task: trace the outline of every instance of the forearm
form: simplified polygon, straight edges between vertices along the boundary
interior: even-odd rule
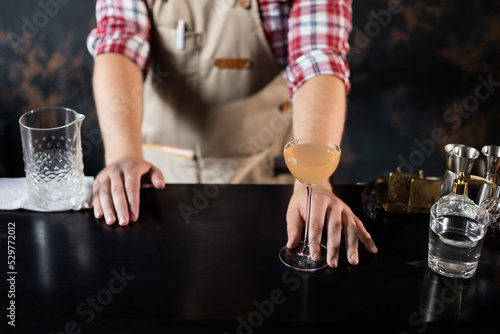
[[[295,138],[314,138],[324,140],[328,140],[340,146],[343,132],[346,114],[346,93],[344,84],[341,80],[334,76],[328,75],[321,75],[311,79],[302,85],[295,93],[292,97],[293,103],[293,130]]]
[[[105,151],[106,166],[130,158],[142,158],[141,122],[142,118],[142,88],[143,76],[141,70],[131,61],[123,55],[112,53],[105,53],[96,57],[93,78],[94,95]]]
[[[346,112],[346,95],[345,86],[343,82],[335,76],[327,75],[321,75],[311,79],[302,85],[295,93],[292,97],[293,103],[293,132],[295,138],[312,138],[320,140],[328,140],[340,146],[345,122]],[[331,189],[330,184],[327,180],[321,186]],[[301,184],[296,182],[296,187]]]

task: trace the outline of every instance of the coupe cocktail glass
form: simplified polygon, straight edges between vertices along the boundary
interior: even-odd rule
[[[299,270],[309,272],[321,269],[327,267],[326,254],[326,247],[322,245],[320,248],[321,252],[319,261],[314,261],[311,256],[309,250],[309,230],[313,187],[327,179],[333,174],[339,163],[341,152],[340,148],[336,145],[328,141],[323,141],[311,139],[297,139],[286,144],[284,148],[284,155],[287,166],[294,177],[300,182],[306,186],[307,190],[305,229],[304,238],[296,248],[290,249],[285,246],[281,250],[279,255],[282,262],[289,267]]]

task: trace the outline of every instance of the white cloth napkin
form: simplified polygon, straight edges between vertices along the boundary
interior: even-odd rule
[[[27,190],[26,178],[0,178],[0,210],[12,210],[23,209],[42,212],[51,211],[36,207],[29,202]],[[85,177],[84,182],[85,192],[81,203],[75,205],[71,210],[77,210],[92,208],[92,187],[94,179],[93,177]]]

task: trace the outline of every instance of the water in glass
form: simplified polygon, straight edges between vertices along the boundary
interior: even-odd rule
[[[476,271],[481,251],[485,233],[485,225],[474,219],[463,216],[445,215],[432,218],[429,229],[429,239],[428,262],[430,268],[444,276],[466,278],[473,276]]]

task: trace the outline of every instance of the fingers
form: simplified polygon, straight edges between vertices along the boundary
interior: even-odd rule
[[[346,240],[346,245],[348,257],[351,264],[356,264],[359,262],[358,255],[358,241],[360,241],[364,244],[368,251],[375,254],[378,250],[374,242],[365,227],[361,220],[356,217],[356,216],[346,204],[342,203],[344,207],[343,212],[343,225],[344,233]]]
[[[150,171],[150,178],[153,185],[156,189],[162,189],[165,187],[165,183],[164,178],[162,173],[159,169],[154,166],[153,165]]]
[[[93,186],[93,198],[94,214],[97,219],[104,218],[108,225],[112,225],[117,222],[122,226],[128,225],[130,221],[135,222],[139,218],[140,196],[141,182],[144,175],[146,183],[153,184],[155,188],[160,189],[165,187],[163,176],[160,170],[148,163],[142,160],[131,160],[107,167],[97,176]]]
[[[377,253],[378,250],[373,240],[360,219],[356,217],[356,216],[347,205],[337,198],[336,197],[337,205],[332,206],[331,210],[336,210],[341,212],[340,217],[336,216],[329,221],[329,234],[328,238],[329,242],[328,247],[329,252],[332,247],[332,256],[338,255],[338,250],[340,246],[340,228],[342,229],[345,237],[346,249],[348,262],[352,265],[357,265],[359,262],[359,254],[358,250],[359,242],[360,240],[371,253]]]
[[[327,214],[327,262],[330,267],[334,268],[338,266],[339,254],[340,247],[341,241],[342,225],[341,220],[342,219],[340,210],[332,210],[331,208]]]
[[[312,205],[310,212],[311,216],[310,219],[309,234],[308,238],[309,242],[309,250],[313,260],[315,261],[319,261],[321,257],[321,237],[323,229],[325,218],[325,214],[327,211],[328,206],[328,202],[324,200],[324,197],[318,197],[313,194]]]
[[[290,249],[297,247],[299,245],[301,237],[303,224],[303,220],[301,216],[301,206],[296,199],[296,197],[292,197],[287,213],[287,230],[288,240],[286,246]]]
[[[361,221],[357,220],[359,221],[357,230],[358,232],[359,240],[364,244],[368,251],[374,254],[378,252],[378,249],[375,244],[373,240]]]
[[[99,192],[99,197],[105,220],[108,225],[112,225],[117,222],[122,226],[129,224],[129,215],[127,199],[124,187],[124,182],[122,173],[118,167],[114,166],[107,170],[107,173],[104,177],[104,181],[101,181]]]
[[[358,246],[358,241],[357,220],[359,221],[353,214],[350,209],[346,209],[342,215],[342,223],[345,237],[347,254],[348,262],[353,265],[357,265],[359,263]]]
[[[94,213],[95,217],[99,219],[104,218],[107,224],[110,225],[114,224],[116,220],[114,213],[114,208],[112,205],[112,201],[110,191],[110,182],[108,178],[98,176],[95,181],[93,187],[93,199]]]
[[[324,225],[326,221],[327,243],[327,250],[326,259],[329,266],[333,268],[337,267],[339,262],[339,255],[342,237],[342,232],[344,236],[348,262],[352,265],[357,265],[359,262],[359,241],[361,241],[372,254],[378,251],[370,235],[362,223],[347,205],[331,193],[319,192],[313,195],[311,213],[311,220],[309,230],[309,249],[313,260],[319,260],[321,249],[321,237]],[[287,231],[288,237],[287,248],[295,248],[299,244],[306,214],[305,204],[306,200],[304,192],[298,192],[298,195],[294,193],[291,200],[287,213]]]
[[[130,221],[134,222],[137,221],[139,214],[140,194],[141,182],[140,178],[134,177],[134,174],[126,174],[124,177],[125,190],[128,207],[128,214]]]
[[[99,190],[101,186],[101,181],[97,178],[96,178],[93,185],[93,204],[94,214],[95,218],[100,219],[102,219],[104,216],[100,200]]]

